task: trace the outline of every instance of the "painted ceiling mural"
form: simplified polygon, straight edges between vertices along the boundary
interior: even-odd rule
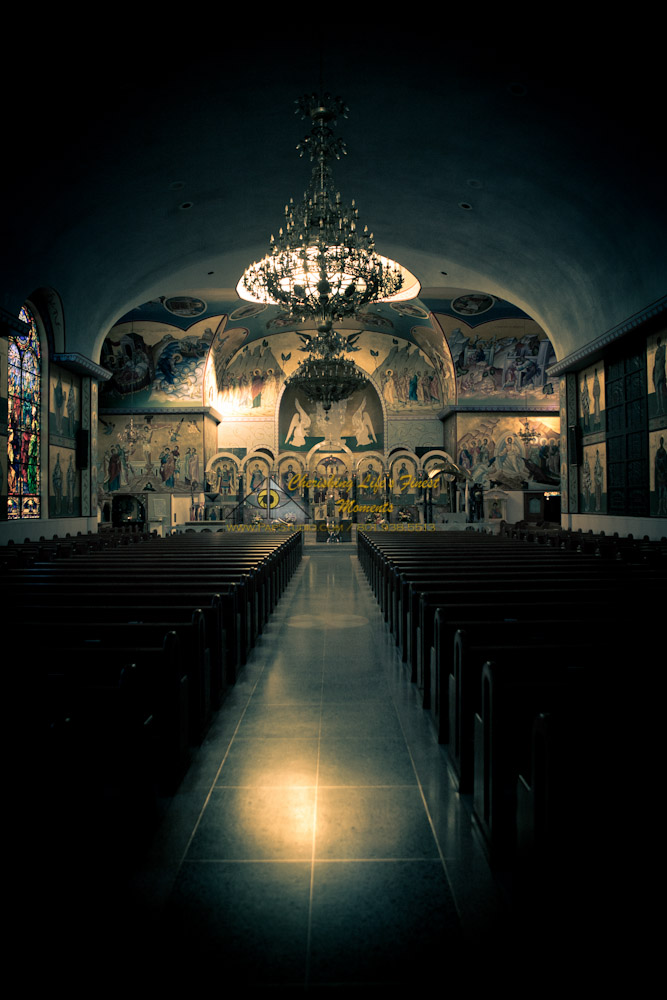
[[[184,296],[153,300],[129,312],[108,332],[99,360],[113,375],[101,388],[101,409],[158,409],[188,405],[210,405],[224,416],[239,415],[266,419],[273,414],[282,384],[308,353],[308,330],[287,320],[277,307],[258,306],[227,299],[215,300]],[[349,340],[351,357],[362,370],[373,377],[390,413],[435,414],[454,399],[454,371],[445,341],[428,308],[418,301],[391,306],[379,304],[336,326]]]
[[[494,403],[516,403],[520,405],[547,401],[545,397],[554,396],[555,388],[546,371],[557,360],[550,341],[540,326],[517,309],[514,315],[507,315],[507,310],[489,307],[482,318],[477,314],[474,324],[469,316],[438,312],[436,317],[446,337],[452,357],[458,402],[473,405],[488,405]]]
[[[100,398],[102,406],[129,406],[141,408],[153,406],[180,406],[202,398],[204,370],[215,332],[206,321],[194,324],[186,333],[166,324],[147,321],[141,324],[135,322],[117,324],[106,339],[102,348],[101,364],[112,373],[110,380],[102,384]]]
[[[376,307],[376,312],[367,311],[355,321],[340,322],[336,327],[348,340],[350,358],[372,378],[389,414],[435,415],[449,399],[453,388],[453,369],[441,332],[429,325],[415,327],[413,314],[407,316],[385,307]],[[266,419],[272,416],[284,382],[308,354],[310,333],[305,327],[288,326],[276,309],[266,309],[259,322],[253,322],[248,309],[242,309],[220,325],[213,343],[204,381],[204,400],[224,416],[242,415]],[[420,307],[417,317],[424,325],[429,323],[429,313]],[[244,326],[235,326],[240,319]]]
[[[266,418],[274,409],[282,383],[308,352],[306,329],[288,320],[276,307],[185,295],[158,298],[129,312],[110,331],[104,343],[100,361],[113,375],[102,388],[100,406],[150,408],[189,404],[212,405],[223,415],[239,414]],[[541,402],[554,391],[546,372],[556,355],[542,328],[511,303],[480,293],[451,293],[450,299],[374,305],[336,328],[349,338],[352,359],[374,379],[389,412],[424,416],[456,403]]]

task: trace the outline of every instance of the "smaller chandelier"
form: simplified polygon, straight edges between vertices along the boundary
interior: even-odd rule
[[[518,435],[523,441],[527,445],[531,443],[535,440],[537,435],[530,427],[527,416],[524,420],[523,429],[518,432]]]
[[[356,391],[364,387],[367,382],[366,377],[358,370],[353,362],[343,356],[347,348],[347,342],[342,336],[332,329],[330,322],[324,322],[318,328],[318,336],[310,338],[308,349],[310,354],[285,381],[285,386],[291,386],[302,391],[308,399],[323,406],[326,420],[332,404],[347,399]]]

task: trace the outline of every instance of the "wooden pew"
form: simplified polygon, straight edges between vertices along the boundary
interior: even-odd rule
[[[99,726],[102,732],[104,717],[119,718],[118,711],[149,728],[155,748],[155,778],[161,788],[174,790],[190,760],[189,723],[189,687],[179,640],[176,632],[165,632],[159,646],[96,648],[93,653],[85,640],[54,645],[43,631],[37,635],[32,649],[37,666],[27,682],[24,696],[39,707],[36,725],[43,739],[52,740],[56,731],[65,739],[68,751],[85,753],[85,745],[73,743],[73,733],[92,733]]]
[[[586,706],[592,703],[591,692],[598,672],[594,666],[584,667],[576,661],[563,661],[558,657],[548,663],[511,663],[507,660],[487,661],[482,670],[481,689],[481,712],[475,715],[473,813],[477,823],[486,840],[492,862],[496,865],[512,864],[516,842],[516,791],[518,774],[524,772],[529,766],[532,727],[537,716],[545,713],[568,712],[573,705],[586,714]]]
[[[59,642],[53,644],[54,627],[66,631],[65,643],[68,649],[85,650],[92,659],[101,651],[112,656],[115,649],[134,650],[140,659],[142,649],[159,648],[168,632],[174,632],[178,638],[183,667],[188,680],[189,740],[194,745],[200,744],[211,719],[210,651],[207,644],[205,618],[201,609],[187,610],[180,618],[170,615],[167,621],[163,608],[155,621],[137,621],[137,608],[132,619],[112,606],[103,610],[93,605],[86,609],[92,616],[82,614],[80,606],[49,605],[25,605],[16,609],[16,619],[30,625],[33,642],[44,649],[52,648],[50,655],[64,661]]]
[[[41,602],[40,594],[46,596],[49,591],[75,601],[87,600],[90,595],[113,594],[115,603],[132,604],[136,598],[137,606],[161,604],[167,606],[182,605],[185,599],[193,607],[208,607],[212,602],[220,603],[222,610],[227,669],[230,681],[234,679],[237,671],[245,662],[255,640],[251,624],[250,602],[245,578],[232,573],[227,580],[219,572],[211,579],[205,574],[174,574],[164,575],[157,572],[131,573],[129,568],[119,572],[83,571],[51,573],[36,569],[23,574],[20,570],[10,576],[11,596],[21,602],[32,601]]]
[[[440,743],[452,743],[452,751],[458,755],[461,725],[460,719],[469,698],[468,676],[462,677],[463,653],[466,645],[510,641],[505,637],[516,636],[530,644],[561,642],[575,630],[574,635],[582,635],[585,642],[589,641],[588,631],[605,623],[609,604],[601,598],[584,606],[582,593],[568,593],[546,601],[535,600],[520,606],[511,601],[506,603],[500,594],[498,600],[437,607],[434,618],[434,639],[430,657],[430,696],[426,702],[434,721]],[[560,634],[560,626],[564,626],[564,636]]]
[[[604,641],[591,630],[591,622],[584,618],[580,622],[569,621],[562,633],[551,638],[523,622],[518,629],[513,623],[492,623],[487,627],[475,624],[471,630],[457,629],[453,641],[452,672],[449,676],[449,729],[448,758],[458,779],[458,788],[461,793],[471,792],[473,787],[475,715],[482,715],[482,676],[484,665],[493,657],[520,669],[529,664],[531,683],[542,669],[547,675],[555,664],[574,662],[582,663],[594,661],[596,656],[605,656]]]

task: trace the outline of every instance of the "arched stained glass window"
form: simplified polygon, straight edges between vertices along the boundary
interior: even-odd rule
[[[8,519],[40,518],[40,437],[41,397],[41,360],[39,334],[34,316],[25,306],[20,313],[20,318],[29,328],[25,335],[13,335],[9,337],[8,356]]]

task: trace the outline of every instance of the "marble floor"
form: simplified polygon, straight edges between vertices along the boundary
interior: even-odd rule
[[[443,967],[456,968],[467,978],[489,960],[489,942],[505,955],[503,936],[508,927],[504,890],[493,880],[471,819],[469,804],[458,796],[448,772],[445,748],[437,744],[428,715],[421,707],[351,545],[306,547],[302,562],[168,808],[144,866],[96,906],[111,916],[102,935],[105,943],[120,932],[123,956],[132,951],[145,967],[196,979],[198,970],[216,968],[228,978],[290,995],[356,988],[373,989],[441,976]]]

